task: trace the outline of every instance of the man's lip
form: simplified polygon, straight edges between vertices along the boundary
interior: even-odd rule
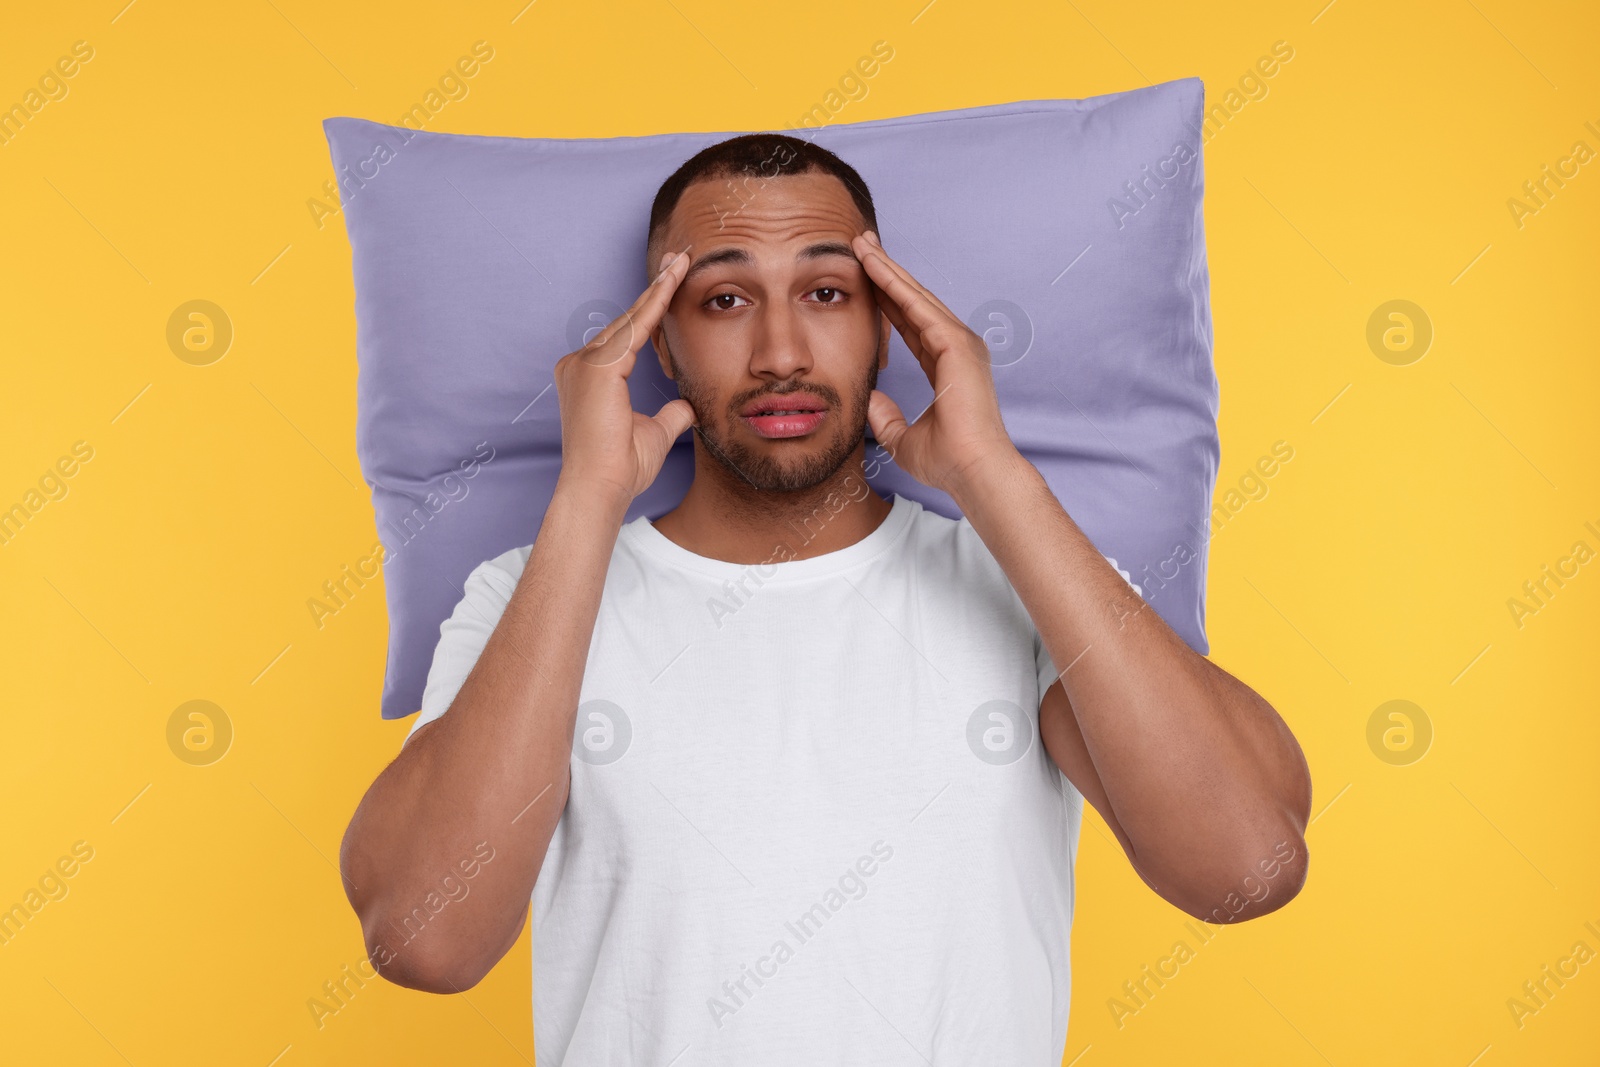
[[[774,395],[761,398],[746,407],[740,414],[744,417],[756,417],[776,411],[818,412],[827,410],[827,404],[819,398],[808,394],[795,394],[791,395]]]

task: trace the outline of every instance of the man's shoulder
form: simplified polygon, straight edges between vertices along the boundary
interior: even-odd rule
[[[966,516],[950,518],[924,507],[915,515],[914,526],[918,536],[907,541],[904,551],[917,553],[923,565],[954,566],[963,561],[980,564],[980,572],[991,580],[1004,577],[1003,568]],[[1138,595],[1144,595],[1141,586],[1133,581],[1133,575],[1115,559],[1101,554]]]
[[[529,562],[534,545],[530,543],[507,549],[478,563],[469,574],[464,584],[466,592],[470,595],[473,585],[485,585],[507,599],[514,590]],[[627,549],[627,539],[619,536],[612,552],[621,552]]]
[[[954,518],[923,505],[918,505],[912,519],[912,525],[919,535],[944,539],[950,543],[976,543],[982,546],[982,540],[965,515],[958,512]]]
[[[999,565],[982,539],[965,516],[950,517],[924,506],[918,509],[912,519],[910,537],[902,538],[899,551],[912,556],[917,566],[942,570],[953,569],[956,574],[976,564],[999,571]]]

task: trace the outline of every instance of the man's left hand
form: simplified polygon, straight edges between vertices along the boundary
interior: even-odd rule
[[[868,420],[876,439],[912,478],[955,496],[986,470],[1021,458],[1004,427],[992,375],[990,353],[981,338],[884,251],[875,233],[869,231],[852,239],[853,249],[880,295],[877,303],[918,361],[934,389],[934,399],[927,410],[909,425],[897,403],[879,389],[871,393]]]

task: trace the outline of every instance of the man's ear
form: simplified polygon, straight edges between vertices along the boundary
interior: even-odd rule
[[[887,368],[889,343],[893,328],[885,313],[879,310],[879,340],[877,356],[878,360],[878,367],[880,371]]]
[[[664,323],[657,326],[650,334],[651,343],[657,353],[660,366],[663,373],[669,380],[674,380],[665,329]]]

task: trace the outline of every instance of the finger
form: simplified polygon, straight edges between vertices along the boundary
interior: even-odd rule
[[[870,274],[877,272],[873,279],[892,305],[884,310],[894,323],[896,309],[902,321],[897,326],[910,345],[913,334],[924,351],[917,353],[920,359],[933,347],[927,343],[929,333],[937,329],[948,332],[959,327],[947,313],[937,308],[924,292],[890,270],[879,256],[868,253],[865,263]]]
[[[897,302],[889,296],[885,288],[874,282],[872,287],[881,295],[877,301],[878,306],[893,327],[904,336],[911,335],[906,338],[909,344],[918,333],[916,329],[908,320],[903,310]]]
[[[891,325],[899,334],[931,382],[934,372],[933,368],[936,361],[924,337],[924,330],[908,319],[906,312],[888,290],[887,280],[882,286],[874,282],[874,286],[882,295],[877,302],[880,309]]]
[[[919,331],[908,321],[899,306],[885,293],[878,301],[878,306],[892,327],[902,338],[916,359],[926,367],[927,363],[927,353]],[[873,286],[881,292],[881,287]]]
[[[928,301],[952,321],[959,322],[958,317],[930,290],[919,282],[910,272],[891,257],[882,246],[880,242],[864,236],[860,238],[864,246],[863,251],[871,254],[881,262],[893,274],[901,279],[915,292]]]
[[[664,405],[653,418],[665,431],[669,445],[696,423],[693,407],[687,400],[678,397]]]
[[[631,328],[637,333],[630,338],[631,350],[636,352],[643,340],[660,322],[687,269],[688,261],[687,254],[691,245],[679,253],[663,255],[661,268],[643,292],[637,297],[632,306],[608,327],[614,334]]]
[[[906,321],[906,317],[897,304],[893,301],[869,277],[869,284],[875,292],[875,303],[895,332],[899,334],[929,381],[933,381],[933,367],[936,360],[923,342],[922,332]]]
[[[605,365],[635,355],[662,319],[687,270],[689,247],[681,252],[664,258],[664,266],[630,307],[598,333],[586,347],[586,362],[597,365]]]
[[[901,409],[896,402],[881,390],[874,389],[870,395],[867,420],[872,428],[875,441],[887,451],[892,459],[895,455],[899,441],[909,427]]]
[[[854,249],[868,274],[868,281],[875,294],[875,302],[896,332],[900,334],[919,361],[924,361],[926,353],[921,343],[921,331],[909,321],[899,303],[889,295],[885,287],[887,280],[881,286],[877,278],[886,278],[882,272],[883,256],[869,257],[868,253],[879,251],[876,247],[863,240]],[[869,258],[876,258],[875,268],[880,272],[876,279],[867,264]]]
[[[960,321],[954,312],[930,289],[919,282],[906,267],[900,264],[884,249],[876,232],[872,232],[871,243],[873,252],[882,257],[889,267],[922,293],[928,299],[954,321]]]
[[[666,457],[677,440],[694,422],[693,408],[686,400],[679,398],[664,405],[656,415],[648,419],[636,413],[635,426],[647,428],[650,432],[640,435],[636,434],[635,440],[642,451],[641,459],[652,483],[659,474]]]

